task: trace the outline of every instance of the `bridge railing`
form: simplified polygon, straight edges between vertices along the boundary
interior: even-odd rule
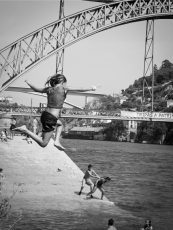
[[[63,115],[61,116],[65,115],[72,115],[87,116],[106,116],[115,117],[119,117],[121,116],[121,112],[119,111],[114,111],[98,110],[78,110],[74,109],[76,110],[72,109],[63,109],[61,114]]]
[[[61,111],[61,117],[64,118],[74,118],[95,119],[104,119],[111,120],[115,119],[120,120],[126,120],[147,121],[158,121],[173,122],[173,113],[159,112],[150,112],[144,111],[146,112],[141,112],[135,111],[137,112],[127,111],[122,111],[118,110],[114,111],[102,110],[83,110],[77,109],[63,108]],[[38,116],[38,118],[41,114],[41,112],[45,110],[45,108],[35,107],[20,107],[14,108],[0,107],[0,114],[5,112],[14,116],[20,115],[33,116]]]
[[[28,114],[28,115],[32,114],[36,114],[40,115],[43,110],[44,112],[45,108],[33,107],[32,108],[30,107],[19,107],[15,108],[11,107],[1,107],[0,105],[0,112],[5,112],[9,114]]]
[[[64,115],[68,116],[69,115],[89,116],[102,116],[119,117],[121,116],[121,112],[119,111],[115,111],[97,110],[83,110],[77,109],[63,108],[61,112],[62,117]],[[44,107],[24,107],[11,108],[5,107],[0,107],[0,112],[5,112],[9,114],[16,114],[32,115],[36,115],[40,116],[42,111],[46,110],[45,109]]]

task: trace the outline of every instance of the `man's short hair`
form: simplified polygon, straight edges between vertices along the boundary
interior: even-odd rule
[[[113,219],[109,219],[108,224],[108,225],[113,226],[114,222],[114,220]]]
[[[0,172],[4,171],[2,170],[4,169],[0,168]]]
[[[90,164],[89,163],[88,168],[91,168],[93,166]]]

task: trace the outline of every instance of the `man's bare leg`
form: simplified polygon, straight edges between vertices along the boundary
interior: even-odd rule
[[[103,188],[99,188],[99,189],[101,192],[101,200],[103,200],[103,197],[105,193],[105,190]]]
[[[42,137],[39,136],[35,134],[29,130],[27,129],[25,125],[23,125],[23,126],[15,128],[16,129],[12,129],[14,130],[22,132],[28,135],[34,140],[42,147],[46,147],[49,142],[49,141],[51,138],[53,131],[49,132],[47,132],[43,133]]]
[[[87,194],[86,193],[86,197],[90,195],[92,199],[93,196],[92,195],[97,189],[97,187],[95,185],[92,190]]]
[[[85,186],[81,186],[81,188],[79,194],[80,196],[82,192],[82,191],[84,187]]]
[[[55,138],[54,145],[56,147],[60,150],[65,150],[65,149],[60,143],[60,137],[63,127],[62,123],[59,119],[57,122],[57,126]]]

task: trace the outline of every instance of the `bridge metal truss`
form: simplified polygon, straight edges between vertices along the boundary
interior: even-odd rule
[[[60,50],[60,51],[56,53],[56,73],[60,73],[63,74],[64,57],[64,55],[65,49],[64,49]],[[64,12],[64,0],[60,0],[59,16],[59,20],[65,17]],[[64,41],[63,42],[64,44]]]
[[[146,27],[145,47],[144,64],[143,81],[143,88],[142,105],[142,112],[143,110],[143,106],[145,99],[145,84],[147,88],[148,89],[151,96],[151,111],[153,111],[154,92],[154,19],[151,20],[147,20]],[[152,88],[150,85],[150,88],[146,79],[147,76],[149,76],[152,75]]]
[[[0,93],[20,77],[38,64],[67,47],[85,38],[94,34],[113,27],[132,22],[143,20],[165,18],[173,18],[173,0],[121,0],[111,3],[105,4],[82,11],[61,19],[43,27],[25,36],[1,50],[0,51]]]
[[[136,112],[121,111],[120,110],[116,111],[100,110],[91,110],[71,109],[63,108],[61,111],[61,118],[85,119],[104,120],[123,120],[130,121],[128,120],[139,121],[145,121],[166,122],[173,122],[173,113],[161,113],[161,116],[157,117],[151,117],[152,113],[147,112],[141,113],[145,115],[143,116],[144,115],[136,117]],[[41,113],[46,109],[43,107],[20,107],[22,106],[14,108],[15,107],[9,108],[5,107],[0,109],[0,116],[4,116],[2,115],[7,114],[14,116],[18,116],[20,115],[27,116],[33,116],[40,117]]]

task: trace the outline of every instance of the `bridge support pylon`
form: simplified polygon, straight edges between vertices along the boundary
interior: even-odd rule
[[[146,85],[150,93],[152,99],[151,104],[151,111],[153,112],[154,93],[154,19],[152,20],[147,20],[146,27],[145,47],[144,63],[143,80],[143,87],[142,104],[142,110],[143,112],[143,107],[145,99],[145,87]],[[149,86],[150,83],[147,82],[147,76],[150,76],[148,75],[152,75],[152,91]]]
[[[63,49],[57,53],[56,56],[56,73],[60,73],[63,74],[64,57],[64,52],[65,50]],[[64,0],[60,0],[59,16],[59,20],[65,17],[64,10]],[[62,34],[59,36],[64,36],[65,24],[63,27],[62,25],[61,32],[63,32],[59,34]],[[65,38],[60,39],[63,41],[63,45],[65,43],[64,40]],[[57,43],[57,49],[58,47],[58,41]]]

